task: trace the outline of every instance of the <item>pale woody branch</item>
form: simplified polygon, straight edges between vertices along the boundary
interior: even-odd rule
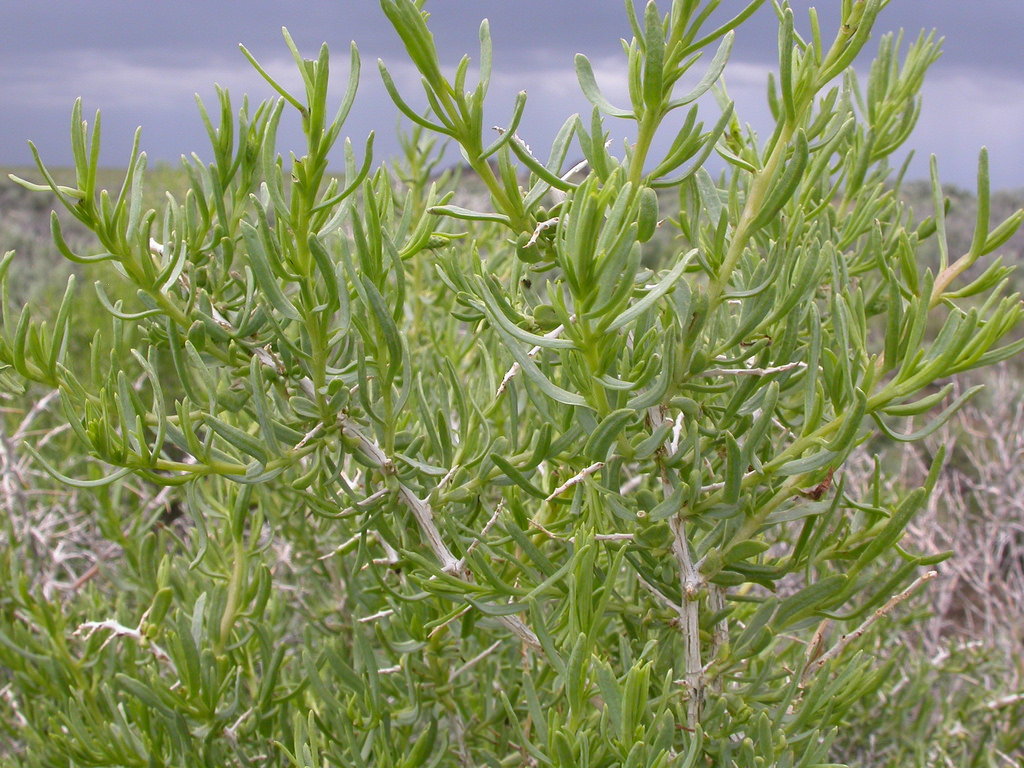
[[[801,677],[801,686],[806,687],[815,673],[831,661],[840,655],[849,644],[863,636],[877,621],[891,612],[895,607],[909,598],[925,583],[937,577],[937,572],[932,570],[923,574],[904,590],[891,598],[873,613],[859,626],[852,632],[842,635],[833,647],[815,658],[810,659],[803,671]]]
[[[703,703],[705,682],[700,644],[699,619],[700,594],[703,583],[703,579],[693,563],[686,531],[685,519],[680,513],[670,517],[670,527],[673,535],[672,548],[680,573],[680,583],[683,600],[678,625],[683,637],[684,646],[685,684],[689,694],[687,705],[688,721],[691,728],[698,724]]]
[[[442,538],[435,522],[432,508],[428,502],[420,498],[406,485],[399,483],[399,497],[413,513],[429,547],[440,562],[442,570],[468,582],[473,578],[466,568],[464,562],[455,557]],[[358,440],[362,449],[377,465],[382,472],[393,471],[394,465],[377,444],[369,438],[351,421],[340,415],[343,433]],[[498,617],[499,622],[515,635],[524,643],[536,651],[542,651],[540,643],[535,635],[519,617],[507,615]]]
[[[807,364],[803,361],[794,361],[794,362],[778,366],[766,368],[716,368],[706,369],[697,375],[702,378],[709,378],[721,376],[757,376],[761,377],[807,367]]]
[[[83,635],[87,639],[96,632],[105,630],[111,633],[100,647],[104,647],[117,637],[127,637],[136,641],[142,649],[147,649],[158,660],[168,665],[174,671],[174,664],[169,655],[159,646],[143,634],[142,628],[146,620],[145,615],[137,628],[127,627],[112,619],[97,622],[91,621],[82,623],[75,631],[74,635]]]
[[[550,494],[546,497],[545,501],[550,502],[566,491],[583,482],[589,476],[595,473],[605,466],[604,462],[595,462],[582,470],[558,487]]]
[[[506,389],[508,384],[519,372],[522,369],[518,362],[514,362],[504,376],[498,388],[495,393],[495,399],[501,396]],[[555,328],[544,335],[544,338],[553,339],[560,337],[564,329],[564,325],[560,325]],[[532,358],[540,352],[541,346],[534,346],[528,352],[528,357]]]

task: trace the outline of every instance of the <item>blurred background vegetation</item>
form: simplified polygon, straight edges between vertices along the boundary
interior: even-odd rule
[[[940,566],[940,578],[906,610],[886,619],[874,638],[874,651],[889,670],[888,682],[841,733],[833,759],[861,766],[1007,766],[1024,764],[1024,581],[1024,363],[1014,360],[957,384],[964,388],[980,381],[989,387],[934,436],[911,451],[888,450],[875,460],[871,443],[846,469],[848,488],[866,487],[878,467],[894,492],[919,486],[940,443],[947,447],[947,460],[938,488],[912,528],[910,549],[925,552],[955,551],[955,556]],[[95,600],[119,601],[116,585],[146,579],[147,564],[119,544],[139,540],[138,532],[122,530],[125,519],[171,532],[189,523],[181,515],[173,489],[148,488],[138,479],[96,492],[65,488],[40,470],[20,445],[27,438],[61,460],[61,469],[71,476],[89,472],[76,452],[56,399],[39,392],[22,392],[0,373],[0,501],[5,513],[0,532],[0,567],[8,572],[31,561],[35,569],[13,578],[64,602],[66,623],[88,616]],[[85,356],[94,335],[109,326],[108,316],[90,287],[100,280],[111,299],[121,294],[119,275],[105,263],[84,267],[66,262],[51,242],[50,219],[54,201],[46,194],[28,192],[8,179],[8,171],[32,180],[35,169],[8,168],[0,177],[0,254],[16,250],[9,281],[11,305],[56,308],[72,272],[78,281],[74,349]],[[970,192],[947,187],[946,227],[951,256],[967,252],[973,234],[976,201]],[[0,667],[0,764],[17,753],[19,719],[33,716],[5,705],[5,670]],[[164,191],[177,195],[187,187],[185,176],[166,164],[149,170],[145,207],[161,208]],[[905,183],[899,191],[919,219],[933,214],[929,182]],[[92,235],[64,211],[58,213],[66,240],[77,253],[93,250]],[[1024,190],[993,193],[992,219],[999,222],[1024,204]],[[459,175],[458,202],[469,207],[483,189],[469,172]],[[1024,230],[1000,249],[1005,264],[1024,265]],[[124,172],[112,169],[97,184],[116,191]],[[666,227],[658,240],[666,256],[674,246]],[[1013,290],[1024,293],[1024,269],[1012,274]],[[125,515],[124,509],[142,504],[147,515]],[[660,209],[670,211],[676,202],[667,191]],[[923,250],[920,257],[937,264],[939,254]]]

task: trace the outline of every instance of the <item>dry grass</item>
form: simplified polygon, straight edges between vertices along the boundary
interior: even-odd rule
[[[932,617],[920,629],[928,648],[937,654],[949,639],[990,644],[1004,654],[1008,667],[1017,665],[1024,637],[1024,434],[1024,384],[1006,364],[986,375],[987,389],[918,449],[901,451],[899,466],[890,473],[889,482],[911,488],[924,482],[932,458],[941,444],[946,447],[946,460],[937,485],[924,510],[909,527],[905,546],[912,551],[934,552],[953,551],[955,555],[939,566],[940,578],[929,590]]]
[[[917,614],[898,616],[877,640],[876,652],[899,658],[881,702],[866,702],[861,723],[842,737],[842,758],[860,766],[942,765],[1018,766],[1024,764],[1024,738],[1016,721],[1024,711],[1024,662],[1021,655],[1024,629],[1024,381],[1009,363],[983,374],[988,388],[924,443],[889,453],[891,464],[882,463],[893,492],[922,485],[940,445],[946,446],[946,458],[933,494],[909,527],[902,545],[910,552],[931,554],[952,551],[953,555],[937,567],[939,575],[916,599]],[[855,494],[866,489],[874,463],[866,450],[845,467],[848,489]]]

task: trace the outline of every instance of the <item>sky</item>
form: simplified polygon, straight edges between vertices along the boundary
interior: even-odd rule
[[[31,164],[27,140],[33,140],[48,165],[71,164],[68,126],[73,101],[80,96],[90,124],[96,110],[102,111],[103,165],[125,166],[136,126],[142,126],[141,146],[151,162],[177,163],[182,154],[212,155],[195,103],[195,93],[212,107],[217,83],[229,90],[237,107],[245,93],[253,103],[275,96],[237,49],[240,42],[273,74],[289,87],[298,87],[298,76],[280,32],[285,25],[305,56],[313,58],[324,41],[332,53],[333,102],[339,104],[348,78],[349,43],[356,40],[363,67],[355,108],[344,129],[360,154],[368,133],[375,130],[377,161],[397,153],[397,113],[382,86],[376,60],[383,59],[407,99],[418,104],[419,82],[376,0],[177,0],[171,2],[111,0],[0,0],[0,166]],[[921,119],[908,145],[916,151],[909,177],[926,178],[929,155],[936,154],[942,183],[974,189],[979,148],[989,147],[993,188],[1024,188],[1024,6],[1021,0],[892,0],[880,16],[867,50],[874,50],[885,31],[905,29],[908,41],[933,28],[944,40],[942,57],[928,73]],[[590,115],[576,82],[572,60],[578,51],[590,57],[601,86],[612,101],[627,103],[620,38],[632,36],[621,0],[427,0],[431,28],[445,66],[453,68],[464,52],[477,62],[479,20],[488,17],[494,44],[494,72],[488,99],[488,124],[506,124],[517,91],[527,90],[528,102],[518,133],[542,158],[561,123],[574,112]],[[768,72],[777,67],[777,23],[770,1],[739,31],[725,78],[740,119],[766,136],[771,132],[764,91]],[[792,0],[798,28],[807,31],[807,8],[816,4],[825,30],[835,30],[840,0]],[[300,150],[295,121],[282,127],[279,150]],[[631,126],[618,119],[605,123],[620,148]],[[746,4],[738,0],[724,0],[719,11],[730,15]],[[702,104],[701,118],[709,125],[715,123],[714,103]],[[661,139],[667,147],[672,126]],[[866,74],[867,58],[857,66]]]

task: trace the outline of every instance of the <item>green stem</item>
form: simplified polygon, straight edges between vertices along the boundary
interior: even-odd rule
[[[521,217],[493,172],[488,162],[480,160],[478,151],[476,159],[470,161],[470,165],[486,185],[498,208],[509,217],[513,229],[518,232],[531,229],[533,225],[529,222],[528,218]]]
[[[708,292],[709,314],[721,303],[723,292],[742,255],[751,234],[750,227],[760,210],[767,195],[776,170],[784,157],[795,131],[795,121],[784,126],[769,158],[752,183],[742,212],[721,268],[714,280],[710,283]]]
[[[659,113],[645,115],[639,122],[637,140],[634,146],[629,169],[629,181],[633,186],[633,194],[636,195],[644,180],[643,168],[658,126],[663,116]]]
[[[220,621],[218,638],[215,648],[218,655],[222,653],[226,645],[236,618],[241,599],[245,573],[246,557],[241,541],[236,539],[233,543],[234,562],[230,579],[224,611]]]

